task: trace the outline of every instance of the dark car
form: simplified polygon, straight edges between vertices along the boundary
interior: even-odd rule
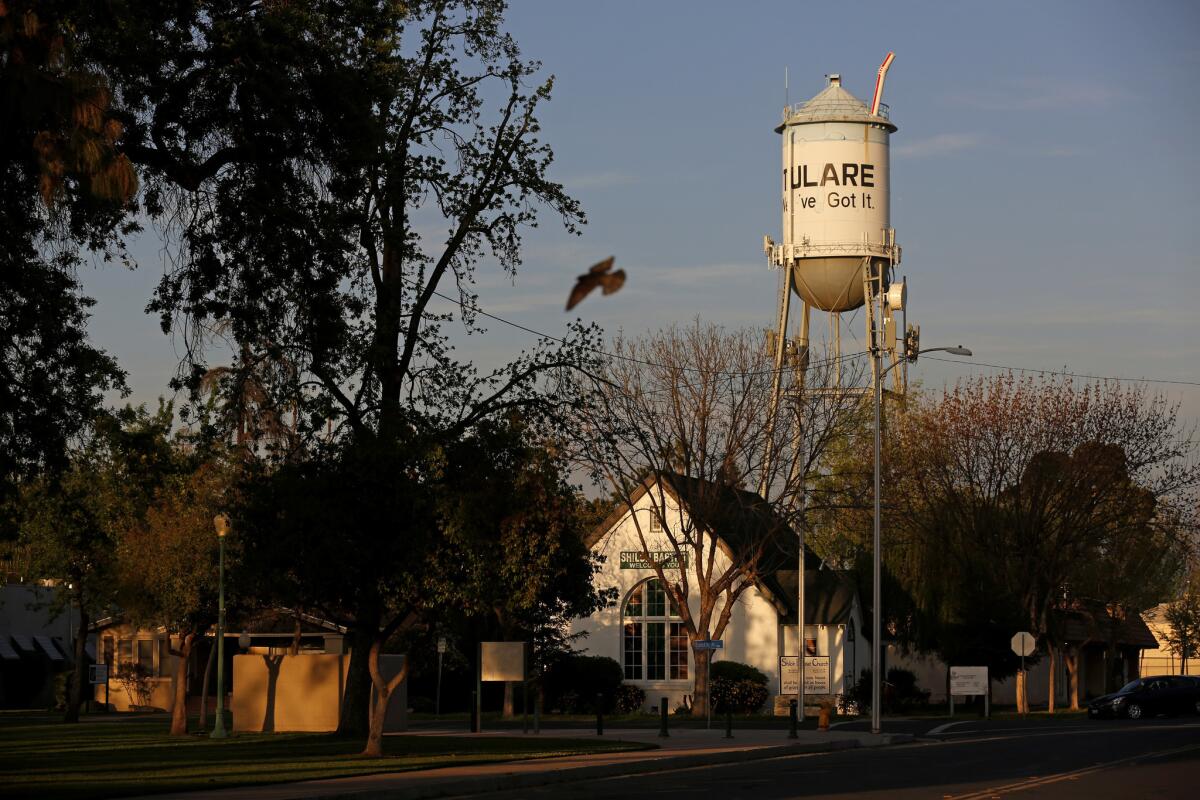
[[[1089,718],[1110,717],[1125,717],[1136,719],[1163,714],[1173,715],[1188,713],[1200,714],[1200,680],[1190,676],[1148,676],[1133,680],[1116,692],[1091,700],[1088,705]]]

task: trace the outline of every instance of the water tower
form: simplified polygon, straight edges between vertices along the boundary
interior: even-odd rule
[[[787,106],[776,132],[782,134],[782,242],[764,236],[764,249],[772,268],[782,270],[776,331],[767,338],[775,356],[776,383],[771,412],[772,419],[782,390],[782,375],[789,363],[801,383],[807,366],[812,310],[828,316],[831,357],[837,360],[831,373],[832,389],[841,389],[841,313],[864,307],[867,342],[875,342],[894,360],[896,356],[897,316],[904,312],[905,287],[893,278],[902,254],[890,221],[890,135],[897,130],[881,100],[885,77],[894,56],[890,52],[878,71],[874,95],[869,105],[845,90],[839,74],[828,74],[825,88],[808,101]],[[802,304],[799,337],[788,340],[789,313],[793,292]],[[906,377],[903,364],[895,372],[895,389],[901,391]]]
[[[905,285],[894,278],[902,256],[890,218],[890,135],[898,129],[881,100],[886,76],[895,55],[889,53],[879,68],[871,103],[864,103],[844,88],[839,74],[827,74],[827,86],[808,101],[786,106],[776,131],[782,138],[781,201],[781,243],[764,236],[764,249],[772,268],[781,270],[776,328],[767,335],[776,370],[767,426],[773,429],[781,400],[791,391],[865,392],[863,387],[842,386],[841,314],[863,308],[866,343],[891,363],[896,394],[905,391],[907,367],[903,360]],[[814,310],[827,319],[831,364],[827,386],[805,386],[809,364],[810,327]],[[798,337],[788,339],[789,317],[793,293],[802,304]],[[882,364],[870,358],[872,377]],[[760,492],[768,490],[765,473]]]

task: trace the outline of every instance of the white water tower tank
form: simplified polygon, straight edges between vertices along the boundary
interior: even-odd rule
[[[890,224],[889,136],[897,129],[888,117],[888,109],[876,100],[877,113],[842,87],[839,74],[828,75],[828,85],[811,100],[785,108],[783,123],[775,131],[782,134],[783,175],[782,190],[782,243],[771,247],[771,261],[778,266],[793,266],[791,287],[812,306],[823,311],[849,311],[864,304],[863,259],[886,275],[888,266],[899,262],[900,251]]]

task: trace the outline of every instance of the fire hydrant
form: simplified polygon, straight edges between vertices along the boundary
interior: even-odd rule
[[[827,701],[820,702],[818,720],[818,730],[828,731],[830,726],[830,719],[832,711],[832,704]]]

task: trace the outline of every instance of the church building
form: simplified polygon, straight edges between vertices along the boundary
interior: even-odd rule
[[[589,654],[611,657],[623,666],[624,680],[645,690],[648,709],[665,697],[671,709],[690,703],[696,666],[695,647],[682,616],[653,567],[660,563],[667,581],[687,587],[687,604],[694,618],[701,611],[697,582],[705,575],[714,583],[731,565],[746,564],[750,584],[734,603],[713,661],[735,661],[753,666],[768,676],[768,688],[777,701],[762,710],[779,712],[797,693],[799,645],[797,630],[799,538],[758,494],[679,475],[667,474],[644,482],[592,532],[587,545],[606,560],[596,578],[600,586],[618,588],[618,603],[572,623],[572,633],[587,634],[578,644]],[[869,646],[863,635],[862,609],[852,582],[808,552],[805,561],[805,705],[825,697],[837,703],[869,663]],[[714,626],[727,598],[722,594],[712,615]]]

